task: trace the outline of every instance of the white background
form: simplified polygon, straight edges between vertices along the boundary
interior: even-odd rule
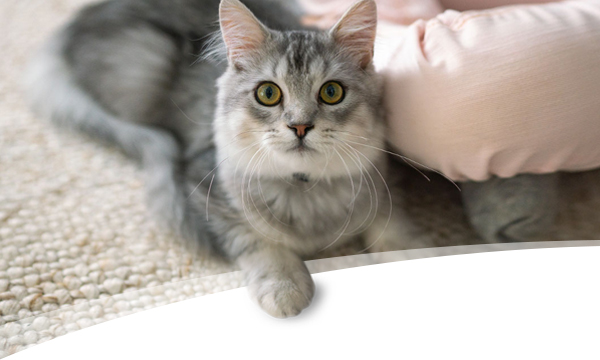
[[[317,294],[313,304],[297,318],[281,320],[271,318],[250,301],[244,288],[198,298],[150,310],[94,326],[45,343],[11,356],[11,360],[38,359],[226,359],[230,358],[311,359],[600,359],[600,295],[598,277],[600,273],[600,247],[525,250],[463,255],[398,262],[315,274]]]

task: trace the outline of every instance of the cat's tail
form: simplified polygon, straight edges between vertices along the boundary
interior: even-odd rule
[[[154,215],[184,238],[190,240],[193,250],[198,250],[199,254],[212,255],[220,253],[213,245],[207,223],[188,200],[180,167],[181,152],[178,142],[169,132],[160,129],[121,120],[109,113],[78,85],[64,56],[66,37],[63,33],[53,38],[32,60],[25,75],[25,85],[30,105],[36,115],[50,120],[58,126],[82,132],[111,145],[117,146],[128,156],[140,161],[145,172],[147,192],[150,208]]]

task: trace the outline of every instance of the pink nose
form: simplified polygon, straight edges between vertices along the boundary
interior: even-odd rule
[[[306,133],[314,127],[313,125],[294,125],[290,126],[287,126],[291,129],[295,131],[297,137],[302,138],[306,135]]]

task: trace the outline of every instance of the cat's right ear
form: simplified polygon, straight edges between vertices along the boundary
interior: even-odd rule
[[[243,68],[245,58],[262,46],[269,34],[268,30],[252,13],[247,7],[238,0],[222,0],[220,4],[219,12],[221,33],[227,49],[227,55],[229,63],[238,67]]]
[[[329,32],[340,46],[341,45],[358,60],[359,65],[364,68],[372,62],[375,42],[377,23],[377,7],[374,0],[359,0],[351,7],[333,27]]]

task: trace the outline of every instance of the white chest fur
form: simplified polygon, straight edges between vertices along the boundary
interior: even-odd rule
[[[377,213],[380,202],[376,191],[368,176],[357,175],[352,177],[341,177],[334,179],[312,179],[304,174],[296,174],[285,178],[267,179],[255,178],[245,182],[243,186],[239,183],[229,188],[238,190],[232,194],[236,207],[257,234],[267,240],[280,242],[300,253],[310,253],[335,243],[341,243],[356,236],[369,225]]]

